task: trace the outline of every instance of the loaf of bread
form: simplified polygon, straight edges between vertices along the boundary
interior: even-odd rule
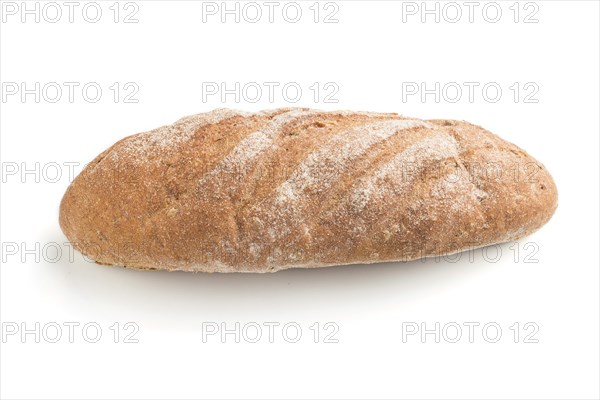
[[[340,111],[332,112],[295,108],[248,113],[226,109],[186,117],[170,125],[122,139],[94,159],[69,186],[60,205],[60,227],[76,249],[97,263],[147,269],[217,272],[271,272],[289,268],[310,268],[346,264],[407,260],[452,253],[517,239],[533,233],[550,219],[557,206],[557,191],[552,178],[543,165],[516,146],[475,125],[463,121],[445,120],[422,120],[391,114]]]

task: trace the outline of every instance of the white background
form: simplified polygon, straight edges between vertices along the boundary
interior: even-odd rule
[[[537,1],[533,6],[517,5],[520,13],[516,24],[513,2],[498,2],[503,14],[496,24],[483,19],[481,2],[469,23],[467,7],[458,2],[464,16],[457,23],[404,14],[402,2],[337,1],[337,23],[323,23],[324,3],[316,24],[310,2],[301,4],[303,15],[297,24],[283,20],[280,5],[271,24],[265,15],[258,23],[221,21],[218,14],[203,22],[202,2],[136,1],[138,23],[124,23],[124,2],[117,22],[108,2],[100,2],[103,13],[97,24],[84,21],[80,3],[70,24],[66,12],[58,23],[5,14],[1,29],[0,81],[21,84],[79,82],[72,104],[65,91],[57,103],[18,94],[3,98],[0,112],[3,179],[1,195],[1,317],[3,328],[63,325],[63,337],[55,344],[42,337],[2,334],[0,388],[2,398],[270,398],[274,397],[421,398],[599,398],[599,262],[598,255],[599,61],[599,4],[594,1]],[[49,165],[77,162],[76,171],[121,137],[171,123],[180,117],[221,107],[256,110],[283,106],[390,111],[416,117],[464,119],[482,126],[527,150],[551,171],[559,189],[559,208],[550,222],[537,233],[515,244],[503,244],[498,262],[488,262],[480,250],[455,262],[436,260],[289,271],[263,275],[197,274],[136,271],[94,265],[77,254],[71,260],[58,224],[58,204],[69,183],[67,167],[55,183]],[[276,90],[274,103],[265,95],[258,103],[214,96],[203,102],[203,83],[296,82],[304,89],[302,99],[291,105]],[[452,82],[497,83],[504,91],[498,102],[487,101],[477,89],[472,103],[466,95],[454,104],[445,98],[411,96],[403,100],[403,82],[427,82],[430,88]],[[203,341],[202,329],[205,322],[236,324],[275,322],[281,324],[269,344],[266,326],[258,343],[215,335]],[[434,335],[403,337],[403,325],[426,323],[428,329],[454,322],[463,327],[461,340],[452,344],[452,329],[436,343]],[[336,103],[325,103],[308,88],[315,82],[337,84]],[[121,92],[115,104],[110,85],[137,84],[136,103],[125,103]],[[104,332],[98,343],[87,343],[81,332],[82,324],[96,322]],[[537,84],[536,103],[524,103],[525,90],[515,100],[511,85]],[[96,81],[104,91],[96,104],[81,98],[82,85]],[[287,343],[280,326],[293,321],[303,329],[298,343]],[[336,323],[338,343],[324,343],[324,323]],[[124,343],[124,323],[139,325],[135,343]],[[493,322],[502,328],[502,336],[495,344],[493,328],[484,337],[481,327]],[[80,323],[70,344],[66,322]],[[480,323],[470,344],[466,322]],[[321,334],[316,344],[310,327],[319,322]],[[20,173],[40,163],[40,176]],[[526,343],[525,337],[536,325],[535,343]],[[524,23],[524,18],[534,10],[537,23]],[[118,344],[110,327],[120,323]],[[519,323],[519,337],[515,344],[514,323]],[[61,244],[61,257],[50,250]]]

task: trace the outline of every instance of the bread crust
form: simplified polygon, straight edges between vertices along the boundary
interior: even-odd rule
[[[177,123],[122,139],[94,159],[69,186],[61,202],[59,220],[62,230],[77,250],[99,263],[145,269],[217,272],[272,272],[284,269],[419,259],[518,239],[534,232],[551,218],[558,204],[556,185],[545,167],[521,149],[478,126],[463,121],[414,119],[392,114],[341,111],[332,112],[295,108],[250,113],[221,109],[180,119]]]

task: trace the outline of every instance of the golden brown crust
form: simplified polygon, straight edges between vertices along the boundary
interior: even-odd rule
[[[60,205],[60,226],[77,249],[99,263],[137,268],[216,272],[269,272],[282,269],[413,259],[518,239],[535,231],[549,220],[557,206],[557,190],[545,167],[516,146],[475,125],[460,121],[411,119],[392,114],[317,111],[306,109],[282,109],[251,114],[222,109],[184,118],[174,124],[123,139],[99,155],[70,185]]]

